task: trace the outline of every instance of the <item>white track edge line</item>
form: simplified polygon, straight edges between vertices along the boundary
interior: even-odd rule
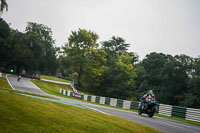
[[[6,78],[9,84],[13,90],[17,90],[11,85],[10,81],[9,81],[7,76],[12,74],[8,74],[7,73]]]
[[[107,113],[104,112],[97,109],[91,107],[85,106],[86,107],[96,111],[107,115],[111,115],[112,116],[111,114]]]

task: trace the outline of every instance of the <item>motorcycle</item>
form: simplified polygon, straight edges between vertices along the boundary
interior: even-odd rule
[[[155,106],[159,104],[158,103],[157,101],[148,101],[150,102],[145,102],[144,105],[141,105],[141,101],[139,104],[138,109],[138,114],[141,115],[143,113],[147,114],[149,117],[153,117],[154,113],[156,112],[156,110]]]
[[[21,80],[21,75],[19,75],[17,80],[19,83],[20,78]]]

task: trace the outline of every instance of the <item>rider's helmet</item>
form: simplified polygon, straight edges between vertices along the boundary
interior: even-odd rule
[[[154,101],[155,100],[155,96],[152,90],[149,90],[147,94],[148,95],[150,96],[150,99]]]
[[[149,89],[148,94],[153,94],[153,92],[154,91],[150,90]]]

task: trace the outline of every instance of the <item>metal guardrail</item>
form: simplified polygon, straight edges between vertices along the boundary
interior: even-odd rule
[[[172,105],[160,104],[159,105],[158,109],[159,107],[158,112],[159,114],[167,116],[171,116],[172,110]]]
[[[157,109],[158,114],[164,115],[167,116],[171,116],[183,118],[187,120],[195,121],[196,122],[200,122],[200,109],[188,108],[177,106],[168,105],[164,104],[159,104],[157,107],[158,111]],[[116,107],[120,107],[126,109],[138,109],[138,103],[140,102],[132,101],[125,100],[112,98],[106,97],[97,96],[83,95],[81,93],[81,97],[80,97],[82,100],[89,101],[101,104],[105,104]],[[73,92],[68,91],[61,89],[60,88],[60,93],[64,95],[72,97],[73,96]]]
[[[195,122],[200,122],[200,109],[188,108],[187,109],[186,114],[186,118],[185,116],[186,120],[197,121]]]

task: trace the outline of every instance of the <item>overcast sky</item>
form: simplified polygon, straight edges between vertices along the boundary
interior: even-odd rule
[[[80,28],[96,32],[99,36],[99,42],[109,40],[113,36],[118,36],[124,38],[126,42],[131,44],[129,51],[137,53],[140,57],[142,59],[151,52],[160,52],[173,55],[180,54],[185,54],[194,57],[198,57],[200,54],[200,0],[7,0],[8,6],[9,7],[8,12],[4,12],[2,16],[8,23],[11,23],[11,27],[20,31],[24,32],[27,22],[34,22],[46,25],[52,29],[53,33],[53,37],[56,41],[56,45],[59,46],[64,45],[71,32]]]

